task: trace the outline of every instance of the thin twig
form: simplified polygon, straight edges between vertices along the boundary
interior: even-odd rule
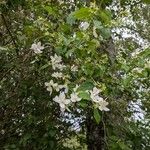
[[[102,113],[102,122],[104,130],[104,140],[107,147],[107,149],[109,149],[106,137],[107,137],[106,132],[106,128],[103,118],[104,120],[103,115]]]
[[[2,13],[1,15],[2,19],[7,30],[9,35],[10,35],[11,38],[15,47],[16,47],[16,53],[18,56],[18,46],[13,35],[12,34],[9,28],[6,20],[4,15]]]

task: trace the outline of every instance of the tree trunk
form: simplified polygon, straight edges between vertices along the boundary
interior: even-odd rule
[[[87,132],[86,136],[87,142],[87,149],[90,150],[104,150],[104,132],[103,123],[101,122],[98,124],[96,123],[94,119],[92,119],[92,115],[89,113],[91,113],[90,111],[87,115],[86,122],[86,126]]]

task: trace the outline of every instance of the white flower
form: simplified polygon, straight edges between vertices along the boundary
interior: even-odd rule
[[[90,96],[93,101],[97,103],[100,103],[98,102],[103,101],[103,98],[99,96],[100,90],[95,87],[94,86],[93,90],[90,91]]]
[[[94,102],[98,103],[104,100],[103,99],[103,98],[97,95],[95,96],[93,96],[92,99]]]
[[[54,70],[58,67],[59,63],[62,61],[62,57],[61,56],[57,56],[55,53],[55,55],[50,57],[51,59],[52,66]]]
[[[77,83],[74,89],[73,87],[73,91],[76,92],[79,87],[79,85]]]
[[[60,63],[62,61],[62,57],[61,56],[57,56],[57,54],[55,54],[55,55],[50,57],[52,62],[56,63]]]
[[[61,72],[66,66],[65,65],[61,64],[56,64],[55,67],[59,69]]]
[[[51,95],[52,91],[52,86],[58,93],[59,89],[59,86],[56,82],[55,84],[53,80],[49,81],[51,82],[47,82],[46,81],[45,86],[47,86],[47,91],[51,92],[50,93]]]
[[[38,54],[42,53],[42,51],[44,48],[44,46],[41,46],[41,42],[36,43],[38,44],[34,43],[31,45],[31,49],[34,50],[34,53]]]
[[[79,98],[77,93],[73,92],[71,95],[71,101],[73,102],[77,102],[81,100],[81,98]]]
[[[51,58],[52,68],[55,70],[57,68],[62,71],[66,66],[62,64],[60,64],[62,61],[62,57],[61,56],[57,56],[55,53],[55,55],[50,57]]]
[[[62,78],[63,76],[64,75],[60,72],[54,72],[52,75],[52,77],[58,78]]]
[[[91,94],[95,96],[99,94],[100,92],[100,90],[95,87],[94,86],[93,90],[90,91]]]
[[[57,92],[60,91],[60,88],[58,84],[56,82],[53,86],[53,87]]]
[[[67,100],[64,92],[60,92],[59,96],[56,96],[53,100],[58,103],[59,103],[59,104],[61,111],[64,111],[66,107],[66,104],[67,106],[70,102],[70,101],[68,98]]]
[[[47,87],[47,91],[49,91],[51,96],[52,91],[52,88],[53,80],[49,81],[51,82],[45,82],[45,86]]]
[[[89,25],[89,23],[87,22],[81,22],[80,26],[79,26],[83,31],[84,29],[84,31],[88,29]]]
[[[60,107],[61,112],[64,112],[66,108]]]
[[[132,71],[137,73],[141,74],[143,70],[143,68],[142,68],[137,67],[132,70]]]
[[[50,82],[45,82],[45,86],[48,86],[46,87],[51,86],[54,84],[53,80],[50,80]]]
[[[103,101],[100,101],[99,104],[98,108],[102,111],[104,110],[105,111],[109,111],[109,110],[106,106],[108,105],[108,101],[107,103],[104,99]]]
[[[50,80],[50,82],[46,82],[45,84],[46,86],[50,86],[55,87],[59,85],[56,83],[55,84],[53,80]]]
[[[74,72],[78,71],[78,67],[74,65],[71,66],[71,71]]]
[[[51,86],[48,86],[47,89],[48,92],[49,90],[51,96],[52,92],[53,91]]]
[[[76,33],[74,33],[73,36],[73,38],[76,38]]]
[[[131,53],[132,58],[133,57],[137,57],[137,55],[139,55],[141,51],[139,50],[141,49],[136,49],[135,51]]]

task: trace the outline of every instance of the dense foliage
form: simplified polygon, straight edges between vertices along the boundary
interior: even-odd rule
[[[150,29],[150,4],[149,0],[133,0],[129,1],[121,0],[95,0],[91,1],[87,0],[34,0],[1,0],[0,3],[0,135],[0,149],[9,150],[13,149],[18,150],[71,150],[75,149],[92,150],[149,150],[150,148],[150,80],[150,39],[149,35]]]

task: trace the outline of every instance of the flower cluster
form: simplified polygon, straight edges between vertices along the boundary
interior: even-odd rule
[[[107,109],[108,102],[106,102],[103,98],[99,96],[99,94],[101,91],[95,87],[94,86],[93,90],[89,91],[90,92],[90,96],[92,100],[101,111],[109,111],[108,107]]]
[[[79,87],[77,86],[75,87],[73,92],[70,94],[70,98],[67,98],[66,95],[68,93],[68,89],[67,85],[59,85],[52,80],[50,82],[46,82],[45,85],[47,87],[47,91],[51,92],[49,93],[52,94],[53,89],[58,92],[60,92],[59,95],[60,96],[56,96],[52,99],[56,102],[59,103],[59,104],[61,111],[65,111],[66,108],[68,108],[68,104],[70,104],[72,102],[77,102],[81,100],[82,99],[78,97],[78,92],[77,94],[76,89]]]
[[[78,92],[75,90],[79,87],[78,86],[77,84],[76,87],[75,86],[74,91],[69,95],[71,96],[68,95],[68,99],[65,92],[60,92],[59,96],[56,96],[53,100],[58,103],[59,103],[60,109],[61,111],[65,111],[66,108],[68,108],[68,104],[77,102],[81,100],[82,99],[78,96]],[[66,92],[68,93],[68,91]]]
[[[59,103],[60,109],[61,111],[65,111],[66,108],[68,108],[68,106],[70,103],[77,102],[81,100],[82,99],[78,97],[77,88],[80,86],[76,85],[76,86],[73,90],[73,91],[70,95],[69,97],[68,90],[68,86],[66,84],[62,85],[58,85],[60,84],[56,83],[52,80],[49,80],[51,81],[45,83],[46,88],[47,86],[47,91],[49,91],[51,96],[51,93],[52,95],[53,90],[59,93],[58,95],[53,98],[54,101],[58,103]],[[66,67],[62,62],[62,57],[55,54],[55,55],[50,57],[51,59],[52,69],[55,71],[57,69],[60,71],[58,72],[53,72],[51,76],[56,79],[60,79],[60,78],[64,79],[65,77],[62,72],[65,67],[66,69]],[[73,65],[71,69],[74,71],[77,71],[77,67]]]
[[[68,107],[69,106],[74,103],[81,101],[81,97],[79,97],[79,95],[80,91],[78,91],[79,85],[76,85],[73,89],[71,93],[69,92],[68,85],[66,84],[59,84],[53,81],[53,80],[49,80],[51,81],[45,83],[46,88],[47,86],[47,91],[49,91],[51,96],[53,91],[55,91],[59,94],[53,98],[53,102],[54,101],[59,104],[60,108],[60,109],[63,113]],[[62,57],[55,54],[56,55],[49,57],[51,58],[51,62],[52,68],[54,71],[51,76],[56,80],[61,79],[66,79],[62,72],[65,67],[66,69],[66,67],[62,62]],[[88,91],[87,91],[91,99],[95,106],[101,110],[102,111],[109,111],[108,107],[107,109],[108,102],[107,102],[101,97],[99,95],[101,91],[95,87],[92,90]],[[74,72],[78,71],[78,67],[74,65],[72,65],[70,69],[71,69],[72,72]],[[60,71],[56,71],[56,69],[58,70]]]

